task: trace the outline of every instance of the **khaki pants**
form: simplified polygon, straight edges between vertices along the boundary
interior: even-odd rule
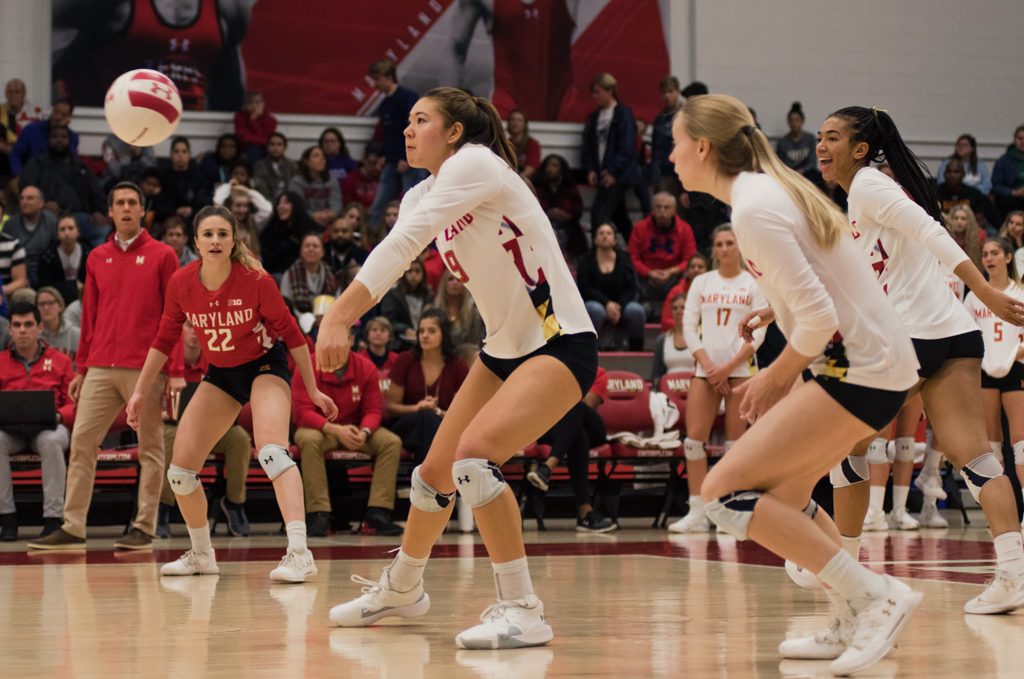
[[[251,444],[249,436],[245,429],[235,424],[212,446],[211,453],[224,455],[224,464],[223,469],[226,480],[226,496],[229,501],[238,504],[244,504],[246,497],[246,483],[251,457]],[[166,469],[171,464],[173,447],[177,429],[177,425],[165,424],[163,437],[165,450],[167,450],[165,472],[160,499],[161,503],[168,505],[176,504],[174,494],[166,477]]]
[[[86,519],[92,498],[96,469],[98,448],[120,410],[132,396],[140,370],[121,368],[89,368],[83,383],[72,432],[68,467],[63,529],[74,536],[84,538],[86,534]],[[164,472],[163,423],[161,400],[165,386],[165,376],[159,376],[146,396],[140,413],[138,454],[140,467],[138,488],[137,511],[133,526],[149,535],[154,535],[159,497]]]
[[[302,478],[307,512],[330,512],[331,508],[324,456],[324,452],[343,447],[338,439],[311,428],[298,428],[294,439],[300,449]],[[378,428],[359,451],[374,457],[372,481],[368,506],[390,510],[394,507],[397,472],[401,453],[401,440],[392,432],[384,428]]]

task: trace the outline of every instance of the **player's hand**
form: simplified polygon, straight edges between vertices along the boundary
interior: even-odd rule
[[[787,394],[792,386],[788,381],[780,382],[775,379],[774,371],[770,367],[759,371],[747,381],[735,388],[734,394],[741,397],[739,412],[741,418],[752,424]]]
[[[733,366],[728,363],[715,365],[707,374],[706,379],[721,394],[726,395],[730,393],[729,377],[733,370]]]
[[[137,392],[133,393],[126,407],[127,423],[133,430],[138,430],[140,413],[143,406],[144,396]]]
[[[321,323],[315,347],[317,369],[323,372],[332,372],[340,368],[347,363],[351,348],[349,328],[343,324],[331,323],[326,316]]]
[[[313,403],[324,415],[328,420],[333,421],[338,415],[338,407],[330,397],[318,390],[313,390],[309,395]]]
[[[765,327],[774,321],[774,312],[769,306],[761,309],[753,310],[744,316],[741,320],[738,327],[739,333],[745,342],[749,343],[753,343],[753,332],[758,329]]]
[[[69,396],[73,402],[78,403],[84,378],[84,376],[80,374],[76,374],[71,381],[68,388]]]
[[[1024,303],[988,285],[988,290],[976,291],[977,296],[990,310],[1003,320],[1018,327],[1024,325]]]

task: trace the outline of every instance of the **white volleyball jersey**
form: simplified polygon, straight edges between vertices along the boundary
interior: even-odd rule
[[[946,277],[946,282],[956,299],[962,303],[964,302],[966,289],[964,283],[956,274],[948,273]]]
[[[732,225],[749,270],[775,312],[777,324],[794,350],[803,355],[820,357],[810,368],[814,372],[862,386],[895,391],[907,390],[917,382],[918,363],[908,332],[877,284],[854,240],[846,234],[828,251],[819,247],[804,216],[778,182],[765,174],[745,172],[736,177],[732,191]]]
[[[691,353],[703,349],[714,364],[719,365],[730,361],[741,350],[745,343],[739,333],[739,323],[751,310],[764,308],[768,305],[753,276],[745,270],[733,278],[725,278],[715,269],[694,278],[687,294],[683,323],[684,336]],[[748,377],[756,372],[756,361],[752,356],[750,361],[737,367],[729,377]],[[753,349],[759,347],[764,338],[765,330],[760,328],[754,334]],[[696,376],[705,378],[706,374],[698,360]]]
[[[486,327],[485,352],[496,358],[517,358],[535,351],[557,335],[595,332],[577,287],[562,256],[553,229],[534,195],[518,174],[488,148],[477,144],[467,144],[444,162],[438,172],[411,189],[402,200],[399,217],[392,231],[370,254],[356,278],[368,288],[374,300],[380,299],[427,245],[434,239],[447,269],[467,286]]]
[[[871,264],[883,289],[914,339],[937,339],[958,335],[975,329],[975,324],[961,304],[954,303],[954,295],[946,284],[947,274],[968,257],[943,227],[909,197],[896,182],[875,168],[865,167],[856,172],[848,197],[848,210],[856,242],[871,257]]]
[[[1016,360],[1017,352],[1024,336],[1024,328],[1013,325],[1000,319],[971,292],[967,296],[964,305],[982,331],[985,349],[981,368],[990,376],[996,378],[1005,376],[1010,370]],[[1024,288],[1012,282],[1003,292],[1018,300],[1024,301]]]

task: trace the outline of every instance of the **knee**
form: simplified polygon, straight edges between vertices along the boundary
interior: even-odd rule
[[[498,466],[492,462],[478,458],[456,460],[452,470],[452,478],[460,495],[471,508],[483,507],[498,498],[504,491],[507,486]]]
[[[479,459],[491,459],[496,451],[501,450],[504,444],[495,437],[485,432],[465,432],[458,442],[455,454],[455,461],[472,458]]]
[[[401,440],[396,434],[384,428],[379,428],[373,435],[373,442],[378,450],[378,455],[399,457],[401,452]]]

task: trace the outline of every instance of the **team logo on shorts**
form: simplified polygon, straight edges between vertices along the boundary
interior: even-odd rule
[[[259,372],[267,372],[271,370],[271,366],[269,365],[263,365],[259,367]]]

